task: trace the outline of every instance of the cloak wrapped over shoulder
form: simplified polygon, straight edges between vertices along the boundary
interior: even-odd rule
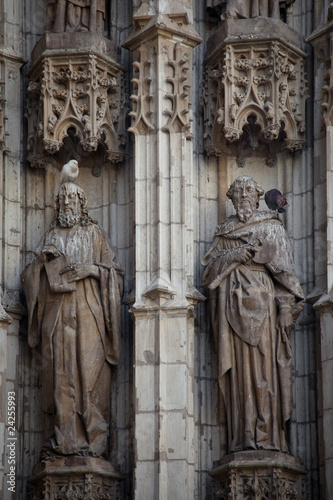
[[[241,222],[237,216],[230,217],[217,227],[212,244],[202,261],[203,265],[207,266],[203,276],[202,284],[206,288],[220,275],[224,273],[230,264],[228,260],[228,253],[239,246],[246,245],[254,241],[261,241],[262,246],[258,253],[264,252],[263,264],[274,282],[277,302],[287,300],[291,307],[294,323],[304,306],[304,297],[302,289],[295,273],[289,240],[283,225],[277,215],[266,212],[257,212],[246,222]],[[261,298],[259,294],[261,289],[265,290],[247,266],[239,263],[232,273],[232,278],[227,278],[235,284],[229,286],[229,293],[226,304],[230,304],[233,299],[233,307],[227,307],[226,313],[229,322],[232,326],[237,323],[236,331],[245,341],[253,345],[257,345],[260,339],[262,325],[266,316],[265,292]],[[210,298],[213,324],[214,326],[214,317],[217,313],[217,302],[218,288],[210,291]],[[256,290],[255,294],[248,293],[246,298],[247,291]],[[232,314],[238,314],[234,323]],[[218,337],[218,332],[214,330],[214,335]],[[246,310],[246,302],[250,304]],[[260,310],[260,302],[264,303]],[[252,314],[254,309],[256,314]]]

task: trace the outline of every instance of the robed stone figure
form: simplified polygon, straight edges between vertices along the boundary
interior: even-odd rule
[[[55,218],[50,230],[46,234],[34,260],[22,273],[22,282],[28,306],[28,343],[33,349],[41,343],[42,361],[42,405],[51,422],[52,432],[42,451],[43,459],[57,455],[77,455],[97,457],[106,456],[109,424],[111,367],[119,362],[121,326],[120,311],[123,286],[123,274],[105,231],[88,215],[86,194],[74,181],[78,173],[77,161],[73,160],[63,167]]]
[[[256,211],[263,191],[252,177],[242,176],[234,181],[227,194],[236,209],[236,215],[230,217],[217,227],[212,244],[202,261],[206,267],[203,278],[203,284],[209,291],[212,327],[218,352],[219,374],[219,383],[223,398],[227,421],[228,453],[244,450],[275,450],[288,453],[286,433],[286,424],[290,417],[292,401],[291,384],[291,356],[290,331],[304,304],[303,292],[294,270],[289,241],[284,227],[277,214],[264,211]]]
[[[261,17],[265,17],[280,18],[280,8],[285,8],[296,0],[206,0],[206,5],[208,10],[220,7],[221,9],[225,8],[225,12],[222,17],[224,19],[250,18]]]
[[[105,15],[106,9],[106,0],[47,0],[45,27],[45,31],[51,31],[60,33],[65,31],[69,32],[78,31],[89,31],[103,34],[104,30]]]

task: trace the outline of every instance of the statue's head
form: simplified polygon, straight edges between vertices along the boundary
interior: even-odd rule
[[[83,190],[77,184],[70,182],[62,183],[59,190],[58,199],[59,208],[58,215],[58,221],[61,227],[72,227],[80,222],[82,215],[83,211],[87,208],[87,201],[86,196]]]
[[[242,222],[248,221],[256,211],[259,205],[259,199],[264,193],[264,191],[251,176],[240,176],[232,183],[227,193],[227,197],[231,199],[236,210],[237,215]]]
[[[93,223],[97,223],[89,215],[87,207],[87,198],[83,189],[79,185],[74,182],[79,174],[78,162],[76,160],[72,160],[63,166],[60,178],[60,186],[58,195],[56,199],[56,214],[55,219],[51,227],[58,225],[64,228],[72,227],[79,223],[82,225],[87,225]]]

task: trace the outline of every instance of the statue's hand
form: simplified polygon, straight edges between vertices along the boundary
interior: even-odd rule
[[[290,308],[284,307],[279,310],[279,312],[277,322],[277,329],[281,332],[283,341],[286,341],[286,338],[289,338],[292,325],[293,325],[293,320],[291,310]]]
[[[42,262],[47,262],[52,260],[60,256],[62,254],[61,253],[57,248],[52,245],[46,245],[42,250],[40,259],[41,259]]]
[[[231,254],[232,261],[241,263],[246,262],[253,258],[253,252],[249,247],[245,246],[236,249],[232,251],[232,256]]]
[[[67,278],[68,283],[75,282],[86,278],[90,276],[92,277],[99,278],[99,273],[98,266],[94,265],[84,264],[79,263],[75,264],[72,264],[63,269],[60,273],[61,275],[67,273],[66,279]]]

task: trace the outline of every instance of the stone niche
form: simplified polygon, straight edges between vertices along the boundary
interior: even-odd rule
[[[248,19],[224,20],[218,30],[208,41],[208,55],[205,62],[206,69],[203,99],[205,122],[205,148],[208,155],[234,154],[237,158],[238,167],[244,166],[245,157],[253,154],[266,157],[267,166],[275,166],[276,156],[283,148],[293,152],[300,150],[305,142],[305,103],[307,96],[307,89],[303,66],[305,55],[299,48],[300,44],[299,35],[279,19],[265,18]]]
[[[126,111],[123,101],[123,69],[114,59],[114,48],[111,41],[98,34],[89,32],[69,33],[45,33],[35,47],[32,54],[32,66],[28,75],[30,80],[28,90],[29,95],[27,106],[28,132],[27,142],[28,160],[33,167],[42,168],[53,159],[58,162],[67,162],[71,157],[80,160],[81,166],[86,159],[100,166],[106,163],[121,163],[125,156],[125,117]]]
[[[268,452],[263,451],[245,451],[232,453],[224,457],[221,461],[220,466],[213,470],[210,474],[213,484],[213,498],[224,500],[239,500],[243,499],[254,500],[259,500],[263,499],[270,500],[306,500],[307,497],[305,489],[304,477],[306,472],[302,466],[300,460],[284,453],[276,452]]]

